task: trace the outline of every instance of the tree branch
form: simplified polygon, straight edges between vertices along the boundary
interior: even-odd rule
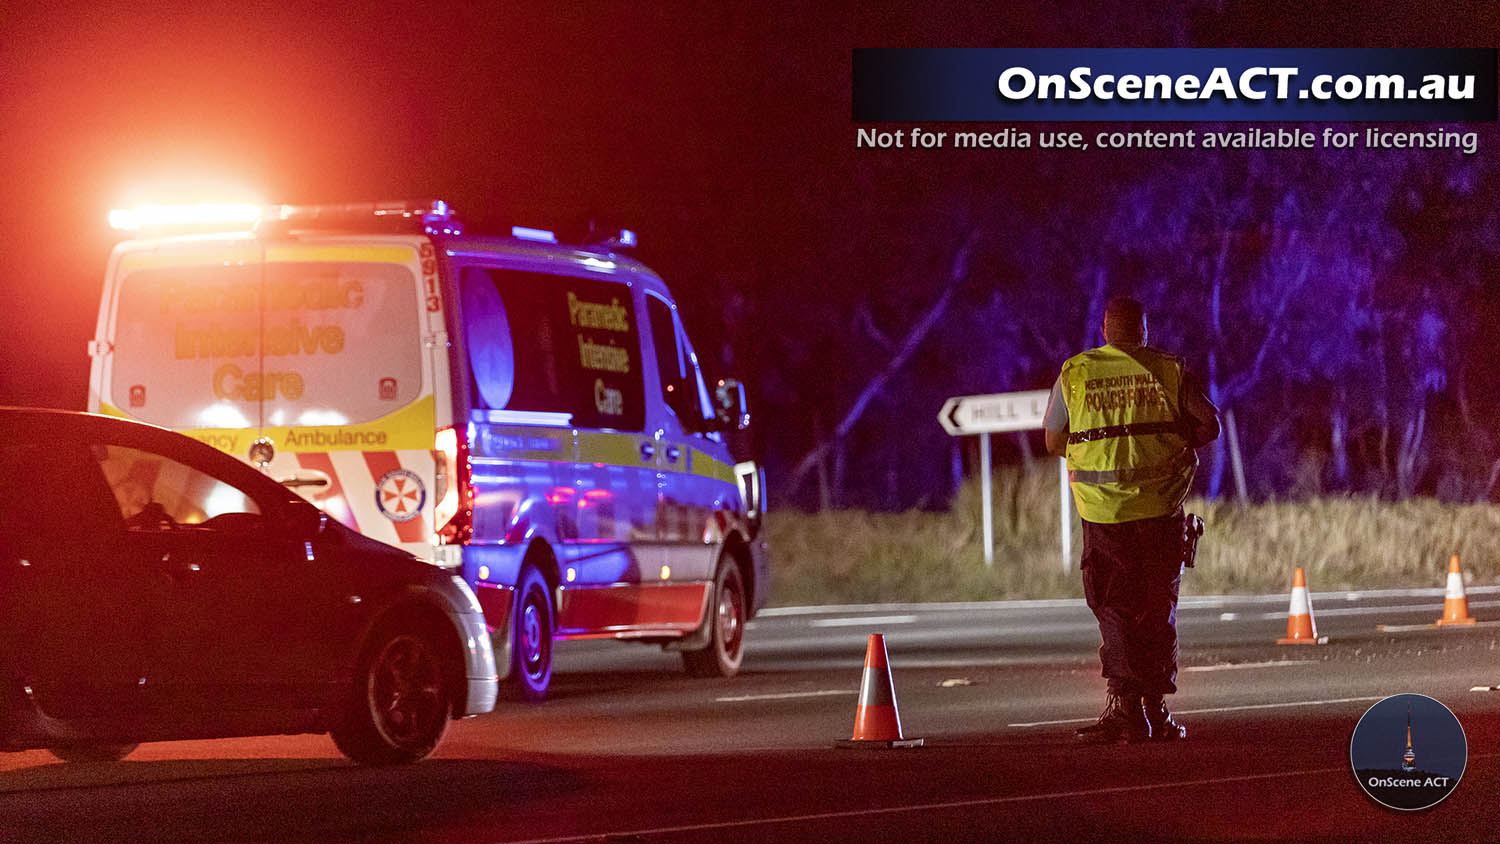
[[[938,299],[914,325],[904,338],[895,355],[879,373],[866,385],[830,436],[806,454],[798,463],[791,476],[790,489],[796,489],[807,474],[826,454],[833,445],[846,437],[858,421],[872,400],[879,394],[891,377],[903,367],[932,328],[942,316],[961,282],[967,278],[969,257],[978,235],[971,232],[954,257],[946,286]]]

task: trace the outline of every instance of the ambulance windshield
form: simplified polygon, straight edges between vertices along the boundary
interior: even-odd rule
[[[178,430],[230,428],[337,426],[370,422],[407,406],[421,395],[418,291],[413,273],[401,264],[378,262],[275,262],[127,267],[118,292],[112,363],[104,399],[131,417]]]

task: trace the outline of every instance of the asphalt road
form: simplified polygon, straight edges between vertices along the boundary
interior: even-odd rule
[[[777,610],[752,625],[744,674],[730,681],[689,680],[676,657],[647,647],[594,642],[561,644],[553,698],[541,706],[508,705],[491,715],[454,724],[435,758],[403,769],[357,769],[341,760],[327,737],[309,736],[150,744],[120,763],[64,764],[41,752],[0,755],[0,841],[257,840],[296,841],[532,841],[1403,840],[1494,841],[1500,814],[1500,692],[1470,691],[1499,681],[1500,601],[1500,587],[1470,589],[1470,607],[1482,624],[1462,629],[1430,629],[1442,606],[1440,591],[1314,595],[1322,646],[1278,647],[1272,643],[1285,629],[1286,597],[1185,600],[1179,615],[1184,657],[1174,709],[1191,730],[1185,744],[1079,747],[1071,730],[1097,716],[1103,697],[1092,617],[1078,601]],[[1358,789],[1348,765],[1348,736],[1372,702],[1399,691],[1427,693],[1452,707],[1469,737],[1469,767],[1452,797],[1430,811],[1403,814],[1374,805]],[[917,750],[835,750],[831,742],[850,733],[867,634],[886,633],[905,733],[928,742]]]

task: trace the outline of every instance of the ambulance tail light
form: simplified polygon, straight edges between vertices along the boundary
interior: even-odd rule
[[[434,483],[435,501],[433,518],[439,544],[465,544],[472,535],[472,489],[470,484],[467,439],[455,427],[445,427],[436,433],[434,455],[436,470]]]

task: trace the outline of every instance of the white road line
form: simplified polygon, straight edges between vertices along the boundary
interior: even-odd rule
[[[1026,657],[960,658],[938,659],[916,659],[899,657],[891,657],[889,662],[892,670],[906,670],[995,667],[1048,665],[1058,664],[1058,657],[1050,656]],[[1078,664],[1089,665],[1093,660],[1079,656]]]
[[[1314,616],[1338,616],[1367,615],[1383,613],[1413,613],[1424,612],[1441,613],[1441,606],[1397,605],[1385,605],[1383,606],[1346,607],[1319,610],[1314,606]],[[1470,601],[1466,603],[1470,609],[1500,606],[1500,601]],[[1286,611],[1262,613],[1259,617],[1263,619],[1286,618]]]
[[[1242,663],[1224,663],[1212,665],[1183,667],[1182,672],[1209,672],[1214,671],[1248,669],[1309,664],[1319,663],[1319,660],[1275,660],[1269,661]]]
[[[626,831],[597,832],[549,838],[513,840],[507,844],[560,844],[577,841],[626,840],[647,836],[741,828],[770,825],[919,812],[925,812],[1104,795],[1249,782],[1290,777],[1319,775],[1348,772],[1348,766],[1277,772],[1215,778],[1022,795],[844,811],[781,816],[768,818],[649,828]]]
[[[859,690],[822,690],[818,691],[799,692],[717,697],[715,702],[735,702],[805,698],[840,695],[857,695]]]
[[[1234,612],[1225,612],[1220,614],[1219,620],[1224,621],[1231,621],[1238,618],[1238,614]]]
[[[1384,632],[1407,632],[1431,629],[1443,629],[1435,622],[1423,624],[1395,625],[1377,625],[1377,631]],[[1447,629],[1457,630],[1500,626],[1500,621],[1479,621],[1472,624],[1447,627]]]
[[[837,627],[877,625],[911,624],[917,621],[917,615],[891,615],[889,616],[868,616],[816,619],[809,622],[810,626],[817,627]]]
[[[761,610],[757,615],[766,617],[889,611],[918,612],[990,611],[1014,609],[1043,609],[1063,607],[1085,607],[1083,598],[1061,599],[1028,599],[976,602],[942,602],[887,604],[847,604],[774,607]],[[1443,597],[1445,587],[1433,587],[1367,590],[1356,592],[1311,592],[1314,602],[1342,600],[1348,601],[1397,597]],[[1288,600],[1286,591],[1263,595],[1184,595],[1179,602],[1179,609],[1220,608],[1226,603],[1251,603],[1278,602],[1284,604]],[[1467,595],[1500,594],[1500,586],[1466,586]]]
[[[1186,715],[1307,706],[1339,704],[1382,700],[1387,696],[1381,695],[1321,700],[1289,702],[1192,709],[1186,710],[1173,710],[1174,714]],[[1011,723],[1007,727],[1022,728],[1091,722],[1097,720],[1097,717],[1062,719],[1033,722]]]

